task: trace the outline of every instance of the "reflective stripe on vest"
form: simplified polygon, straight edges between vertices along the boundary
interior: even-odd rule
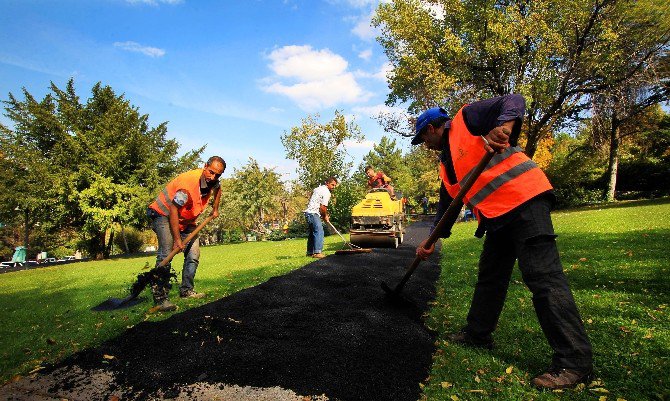
[[[170,198],[166,187],[159,194],[156,198],[155,202],[158,207],[166,216],[169,215],[169,206],[167,206],[167,201],[168,203]]]
[[[540,168],[524,153],[520,147],[511,147],[506,149],[501,153],[494,156],[464,198],[464,203],[473,207],[476,215],[480,212],[485,216],[491,218],[498,217],[537,195],[553,188]],[[474,168],[485,154],[484,142],[480,136],[472,135],[466,127],[461,108],[452,121],[449,133],[449,145],[455,172],[458,183],[451,185],[447,178],[446,167],[440,162],[440,175],[445,187],[451,196],[455,197],[459,191],[462,183],[471,175]]]

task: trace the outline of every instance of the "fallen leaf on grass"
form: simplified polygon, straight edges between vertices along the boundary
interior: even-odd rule
[[[449,382],[441,382],[441,386],[444,390],[445,389],[449,388],[453,386],[453,384]]]
[[[588,260],[587,258],[583,257],[579,259],[580,262],[584,262]]]
[[[631,333],[631,330],[627,328],[624,326],[620,326],[620,330],[626,333]]]
[[[599,399],[599,401],[607,401],[607,396],[600,396]]]
[[[454,401],[458,401],[460,400],[458,396],[454,395],[450,395],[452,396],[450,398]]]
[[[44,369],[44,366],[38,366],[36,367],[30,371],[29,370],[29,374],[35,373],[39,371],[40,370]]]
[[[106,354],[105,355],[104,353],[103,358],[109,360],[115,359],[115,356]]]
[[[593,388],[589,390],[591,391],[599,393],[608,393],[610,392],[606,389],[601,387],[596,387],[598,388]]]
[[[485,390],[481,389],[473,389],[471,390],[466,390],[467,392],[472,393],[485,393]]]
[[[513,370],[513,366],[509,366],[505,371],[507,374],[511,374]]]
[[[479,383],[481,382],[481,378],[480,380],[479,376],[475,376],[474,381],[475,379],[475,382]]]

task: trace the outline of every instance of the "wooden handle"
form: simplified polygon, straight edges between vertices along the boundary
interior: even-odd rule
[[[461,187],[459,191],[452,201],[427,240],[424,249],[428,249],[439,239],[441,234],[445,227],[453,227],[463,206],[463,199],[465,195],[470,189],[496,153],[491,153],[487,152],[481,160],[477,164],[468,178]]]
[[[188,244],[196,236],[201,229],[213,219],[214,219],[214,215],[210,215],[197,226],[181,243]],[[174,249],[155,267],[162,267],[170,263],[174,256],[183,250],[178,249]]]
[[[457,219],[463,204],[463,199],[465,195],[470,189],[474,183],[479,177],[488,164],[496,154],[487,152],[475,167],[472,172],[450,204],[447,210],[443,215],[426,241],[423,249],[429,249],[437,241],[445,227],[452,228]],[[418,255],[407,269],[405,274],[399,283],[395,287],[394,292],[399,293],[422,260]]]

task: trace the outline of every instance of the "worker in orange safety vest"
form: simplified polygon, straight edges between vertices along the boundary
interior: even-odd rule
[[[202,298],[205,294],[194,292],[194,279],[199,262],[200,253],[198,236],[186,244],[181,241],[196,228],[196,219],[205,209],[210,199],[214,197],[212,215],[217,218],[221,193],[219,179],[226,167],[225,161],[220,156],[213,156],[204,164],[203,168],[189,171],[181,174],[168,183],[149,206],[147,213],[152,221],[152,229],[156,233],[159,245],[156,261],[156,266],[174,249],[182,250],[185,254],[180,289],[180,298]],[[170,263],[163,267],[168,274],[160,275],[160,279],[151,283],[152,292],[156,309],[160,311],[171,311],[176,309],[176,305],[169,301],[168,295],[171,288],[169,277]]]
[[[467,104],[457,111],[452,119],[444,109],[436,107],[426,110],[416,120],[413,145],[424,143],[428,148],[441,151],[440,166],[441,187],[436,222],[440,219],[470,173],[487,152],[497,153],[464,197],[464,201],[473,211],[479,222],[476,234],[479,238],[486,235],[479,263],[478,278],[465,327],[450,336],[452,342],[466,346],[493,349],[493,334],[502,310],[514,265],[517,260],[524,281],[532,293],[535,311],[545,336],[553,350],[552,363],[546,371],[531,380],[536,387],[550,389],[568,388],[589,380],[592,373],[592,349],[561,264],[550,214],[555,198],[552,187],[544,173],[517,145],[526,103],[522,96],[513,94]],[[416,255],[424,259],[434,252],[434,246],[425,250],[426,240],[417,248]],[[444,232],[440,236],[447,237],[450,233]]]

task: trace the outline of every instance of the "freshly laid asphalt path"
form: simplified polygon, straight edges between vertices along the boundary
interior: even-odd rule
[[[333,400],[375,400],[416,401],[420,395],[420,383],[428,377],[436,336],[423,324],[422,315],[435,295],[435,282],[439,275],[438,252],[421,264],[405,287],[403,293],[412,303],[391,303],[379,284],[383,280],[393,288],[413,259],[417,244],[428,236],[429,223],[418,222],[408,227],[404,243],[397,249],[375,249],[372,253],[332,255],[285,275],[202,306],[178,313],[161,322],[142,322],[96,348],[81,351],[43,373],[0,390],[0,395],[16,390],[16,399],[52,399],[67,394],[86,394],[89,399],[168,399],[184,393],[184,389],[199,383],[247,387],[288,389],[302,396],[316,396]],[[101,373],[108,379],[94,381]],[[37,388],[28,383],[46,383]]]

